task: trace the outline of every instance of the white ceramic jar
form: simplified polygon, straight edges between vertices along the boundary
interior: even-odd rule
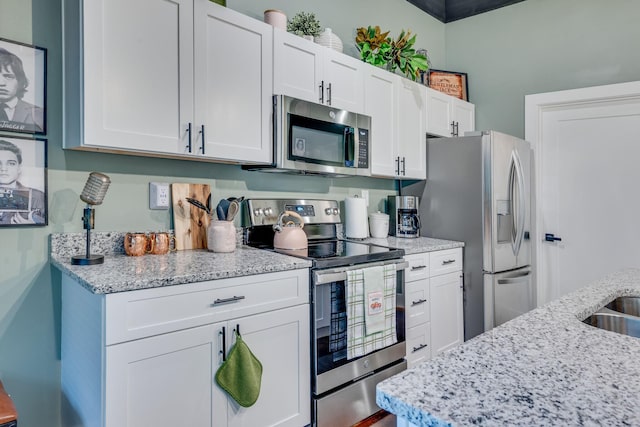
[[[370,234],[372,238],[386,238],[388,234],[389,228],[389,215],[379,212],[371,213],[369,214],[369,218]]]
[[[217,220],[212,219],[207,229],[207,246],[209,251],[223,253],[234,252],[236,247],[236,230],[233,221]]]
[[[276,28],[278,28],[286,31],[287,25],[287,18],[285,13],[279,10],[274,9],[264,10],[264,22],[269,24]]]

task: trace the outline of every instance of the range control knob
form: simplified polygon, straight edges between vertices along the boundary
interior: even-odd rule
[[[263,209],[261,208],[258,208],[254,209],[254,215],[258,217],[259,216],[263,215]]]
[[[326,208],[325,210],[325,214],[328,215],[332,215],[333,210],[331,209],[333,208]]]
[[[333,208],[332,211],[334,215],[339,215],[339,209],[337,208]]]
[[[264,209],[264,215],[269,217],[273,215],[273,209],[269,207],[268,207]]]

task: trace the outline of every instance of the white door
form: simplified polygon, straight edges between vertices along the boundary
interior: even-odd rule
[[[397,82],[400,77],[387,71],[374,66],[366,65],[364,70],[365,90],[365,113],[372,118],[370,137],[370,165],[372,176],[394,177],[397,175],[397,136],[395,131],[397,126],[395,105]]]
[[[187,126],[193,119],[193,0],[101,0],[84,2],[83,16],[84,20],[83,48],[84,56],[84,144],[136,151],[172,153],[183,153],[188,144]]]
[[[533,145],[536,176],[536,229],[533,239],[536,249],[538,305],[587,285],[607,274],[628,267],[640,267],[640,247],[637,243],[640,232],[640,200],[637,196],[637,184],[640,180],[640,146],[637,135],[640,128],[640,82],[629,83],[526,96],[526,137]],[[546,241],[545,234],[553,234],[549,238],[562,240]]]
[[[430,284],[431,338],[432,350],[431,355],[433,356],[457,346],[464,341],[462,272],[455,272],[430,278]]]
[[[453,123],[452,112],[450,107],[451,101],[451,97],[439,91],[427,87],[426,93],[427,111],[426,110],[427,118],[427,134],[435,136],[448,137],[453,136]]]
[[[321,97],[320,88],[322,68],[321,46],[294,34],[278,29],[274,29],[274,94],[285,95],[312,102],[321,103]]]
[[[243,408],[228,398],[228,427],[265,426],[294,427],[304,426],[310,423],[310,385],[309,306],[305,305],[293,307],[247,317],[227,322],[231,331],[239,325],[241,334],[250,349],[263,366],[260,394],[255,404],[248,408]]]
[[[323,48],[323,64],[324,68],[323,77],[325,93],[324,100],[326,105],[358,113],[362,113],[364,109],[364,83],[362,77],[364,63],[357,59],[343,54],[328,48]]]
[[[105,403],[106,409],[106,427],[173,426],[196,426],[201,427],[223,425],[226,419],[226,406],[218,404],[226,402],[219,388],[214,385],[214,375],[221,361],[220,357],[221,341],[218,332],[221,328],[219,324],[193,328],[107,347],[105,375],[106,383]]]
[[[397,99],[397,130],[398,152],[400,159],[400,177],[410,179],[426,179],[426,89],[424,85],[413,82],[407,79],[401,78],[398,86]]]
[[[194,25],[195,41],[195,74],[196,100],[195,109],[196,119],[193,134],[193,154],[240,163],[268,163],[272,161],[271,118],[273,86],[272,75],[272,26],[206,0],[197,0]]]
[[[452,97],[452,115],[455,122],[455,129],[458,136],[464,136],[466,132],[475,131],[475,105],[471,103]]]

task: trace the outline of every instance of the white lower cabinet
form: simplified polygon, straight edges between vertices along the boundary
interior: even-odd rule
[[[68,277],[63,278],[62,368],[62,389],[69,407],[63,413],[63,425],[119,427],[158,426],[262,426],[300,427],[310,423],[310,398],[308,270],[291,271],[106,295],[92,294]],[[254,406],[242,408],[215,383],[215,373],[234,343],[237,329],[263,367],[260,396]],[[171,331],[111,344],[143,331],[148,335],[157,327],[166,329],[168,324]],[[273,294],[250,294],[251,290],[259,290],[273,286]],[[184,308],[190,304],[194,306],[190,312]],[[113,316],[119,317],[116,322],[109,322]],[[195,322],[198,326],[184,327]]]
[[[440,353],[463,343],[464,337],[462,286],[462,249],[454,249],[407,255],[404,259],[409,263],[405,278],[405,312],[407,359],[408,367],[412,367]]]

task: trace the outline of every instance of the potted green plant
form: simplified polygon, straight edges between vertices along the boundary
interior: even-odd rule
[[[416,52],[414,47],[416,35],[411,36],[411,32],[402,30],[398,38],[394,40],[389,35],[389,31],[382,33],[379,26],[372,27],[368,26],[366,29],[363,27],[357,29],[356,44],[362,60],[373,65],[386,68],[390,71],[394,72],[398,70],[408,77],[415,81],[420,75],[420,73],[428,70],[428,59],[424,54]]]
[[[287,21],[287,31],[311,40],[315,37],[319,36],[322,30],[319,20],[316,18],[314,13],[298,12],[292,19]]]

